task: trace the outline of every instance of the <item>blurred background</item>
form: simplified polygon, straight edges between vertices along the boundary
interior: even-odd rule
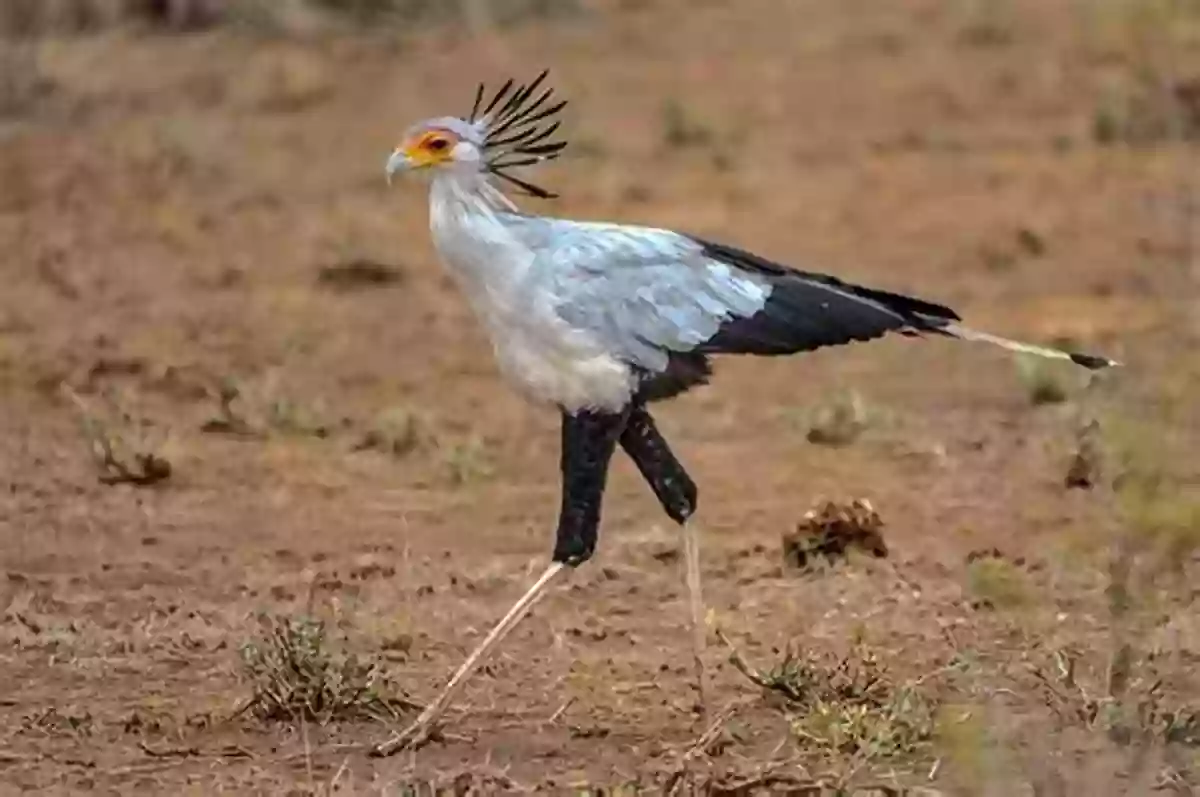
[[[486,789],[687,785],[705,793],[748,779],[844,788],[914,784],[960,794],[1143,794],[1153,785],[1189,794],[1200,727],[1193,672],[1200,641],[1192,604],[1200,533],[1200,356],[1200,1],[1181,0],[0,0],[0,571],[0,681],[23,688],[0,704],[3,781],[34,789],[371,791],[468,775]],[[952,341],[890,340],[787,359],[720,361],[715,383],[657,411],[665,432],[700,483],[716,709],[733,706],[719,743],[680,763],[699,733],[688,685],[688,637],[676,535],[625,461],[615,471],[599,555],[541,607],[451,721],[464,734],[401,764],[345,752],[378,736],[432,691],[549,554],[557,493],[557,414],[524,404],[496,375],[489,344],[432,252],[422,182],[384,183],[383,163],[407,125],[426,116],[468,113],[477,84],[529,79],[546,66],[566,108],[566,154],[537,175],[561,200],[521,200],[530,212],[648,224],[699,234],[803,268],[952,305],[977,329],[1114,356],[1127,367],[1099,376]],[[730,644],[758,665],[784,701],[756,701],[763,686],[725,662]],[[839,539],[886,538],[886,556],[842,559]],[[880,661],[894,690],[871,691]],[[838,555],[814,572],[812,546]]]

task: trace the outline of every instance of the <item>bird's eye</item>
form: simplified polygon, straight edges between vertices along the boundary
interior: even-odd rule
[[[444,151],[449,146],[449,142],[443,138],[435,138],[428,141],[426,145],[429,150],[436,151]]]

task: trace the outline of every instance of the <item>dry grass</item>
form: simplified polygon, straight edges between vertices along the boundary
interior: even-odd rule
[[[871,425],[875,416],[860,393],[852,389],[838,392],[814,407],[808,412],[806,439],[812,444],[837,447],[851,444],[858,440]]]
[[[971,604],[974,608],[1007,610],[1018,609],[1027,605],[1033,599],[1027,577],[1019,566],[1000,556],[992,555],[985,555],[975,558],[969,562],[967,567],[966,590],[971,599]]]
[[[246,708],[262,720],[298,723],[303,720],[324,724],[334,721],[368,719],[395,721],[403,711],[415,708],[411,701],[395,696],[384,675],[381,662],[365,659],[343,650],[329,639],[325,622],[304,616],[284,617],[267,615],[260,618],[262,635],[241,647],[243,677],[254,690]]]
[[[433,25],[464,25],[481,32],[500,27],[579,14],[583,7],[575,0],[335,0],[7,0],[0,8],[0,34],[18,37],[63,33],[80,33],[133,24],[151,30],[185,32],[225,26],[264,33],[307,33],[348,29],[359,32],[386,27],[394,30]]]
[[[162,452],[166,441],[166,433],[157,429],[143,417],[136,417],[116,396],[109,394],[101,397],[105,409],[101,410],[64,384],[61,390],[78,411],[80,422],[101,482],[105,484],[130,484],[138,486],[155,485],[170,478],[173,471],[171,463]]]
[[[1035,406],[1065,403],[1071,396],[1071,391],[1067,381],[1068,377],[1065,365],[1032,355],[1023,355],[1016,359],[1018,377],[1031,404]]]
[[[856,775],[873,772],[880,766],[909,769],[927,764],[938,704],[916,684],[896,684],[877,652],[861,644],[843,656],[822,656],[790,646],[767,671],[752,667],[723,634],[734,667],[767,695],[785,713],[798,753],[804,757],[806,771],[820,774],[817,779],[845,787]]]

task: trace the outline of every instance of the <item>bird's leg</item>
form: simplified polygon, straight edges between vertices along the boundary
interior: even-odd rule
[[[628,411],[617,413],[583,412],[563,415],[561,464],[562,478],[562,501],[552,562],[538,579],[461,665],[438,696],[409,727],[373,749],[374,756],[388,755],[405,748],[418,746],[428,739],[436,723],[470,676],[529,612],[557,575],[568,566],[577,566],[591,557],[596,544],[602,499],[610,461],[628,416]]]
[[[630,417],[620,439],[621,446],[631,458],[656,495],[666,513],[680,525],[684,539],[686,575],[692,625],[695,685],[700,710],[703,715],[707,706],[703,661],[703,655],[706,645],[706,633],[699,561],[699,541],[695,528],[688,523],[696,509],[698,494],[697,487],[674,455],[655,425],[652,417],[644,406],[638,405],[631,410]]]
[[[378,756],[386,756],[408,747],[416,747],[428,740],[437,721],[460,691],[469,677],[490,655],[493,650],[529,612],[553,579],[566,565],[560,562],[552,562],[539,578],[489,633],[482,643],[473,651],[455,673],[436,699],[425,708],[415,721],[405,729],[374,748],[372,754]]]

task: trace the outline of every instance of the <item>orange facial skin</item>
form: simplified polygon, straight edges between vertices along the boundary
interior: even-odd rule
[[[411,168],[424,168],[440,164],[451,159],[451,154],[457,141],[456,137],[448,131],[440,130],[428,130],[420,133],[402,144],[399,149],[407,157]]]

